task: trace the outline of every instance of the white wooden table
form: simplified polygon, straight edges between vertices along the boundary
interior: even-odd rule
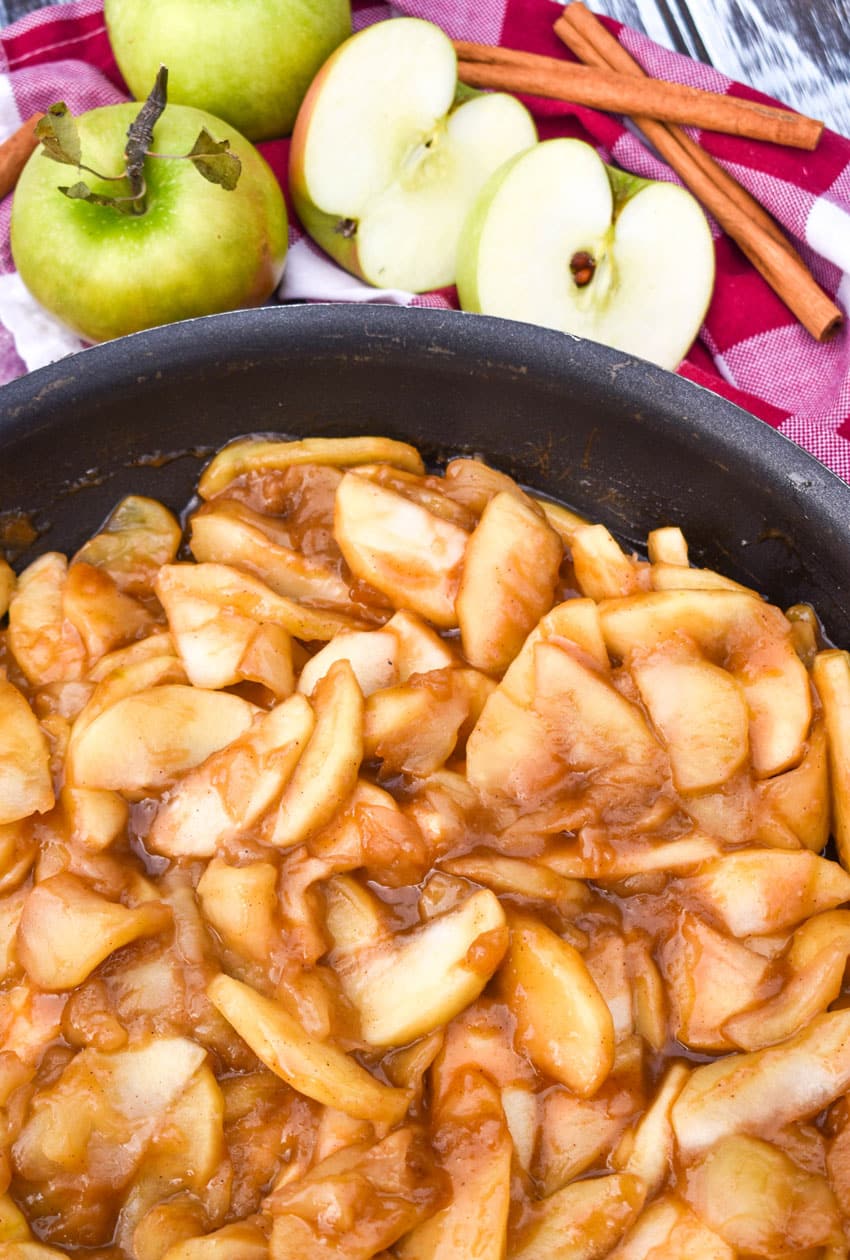
[[[589,0],[590,7],[645,31],[658,42],[711,64],[731,77],[766,92],[850,136],[850,0]],[[47,0],[0,0],[0,25],[41,6]]]

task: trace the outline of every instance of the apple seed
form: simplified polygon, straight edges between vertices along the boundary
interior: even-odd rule
[[[583,250],[575,252],[569,264],[576,286],[580,288],[586,287],[593,278],[596,268],[596,261],[588,251]]]

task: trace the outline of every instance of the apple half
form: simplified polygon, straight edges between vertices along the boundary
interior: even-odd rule
[[[458,242],[465,218],[487,180],[507,160],[536,143],[536,130],[529,112],[513,97],[502,93],[474,94],[458,86],[456,53],[450,40],[437,25],[413,17],[380,22],[351,37],[332,54],[313,82],[300,109],[293,135],[290,160],[290,185],[297,214],[308,234],[341,266],[374,286],[420,292],[454,283]]]
[[[714,280],[714,248],[706,217],[695,199],[678,185],[641,179],[605,165],[591,145],[575,139],[552,139],[510,160],[488,180],[465,224],[459,249],[458,292],[462,309],[531,322],[600,342],[671,369],[677,366],[695,338],[711,298]]]

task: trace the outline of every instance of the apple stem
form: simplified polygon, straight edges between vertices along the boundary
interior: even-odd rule
[[[585,287],[592,281],[596,268],[596,261],[588,251],[577,251],[570,260],[570,270],[573,276],[576,287],[581,288]]]

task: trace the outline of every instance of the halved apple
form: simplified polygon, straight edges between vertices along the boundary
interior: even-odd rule
[[[457,283],[462,309],[537,323],[598,341],[672,369],[681,361],[702,323],[714,285],[714,253],[710,230],[700,206],[688,192],[674,184],[644,180],[605,165],[591,146],[579,140],[559,138],[542,143],[508,161],[487,183],[464,226],[460,244]]]
[[[416,18],[377,23],[349,39],[327,60],[304,99],[294,128],[290,161],[290,185],[297,214],[310,236],[343,267],[373,285],[419,292],[444,286],[454,282],[459,238],[464,219],[486,181],[505,161],[537,142],[532,116],[514,97],[498,93],[479,95],[458,92],[456,55],[450,40],[437,26]]]

